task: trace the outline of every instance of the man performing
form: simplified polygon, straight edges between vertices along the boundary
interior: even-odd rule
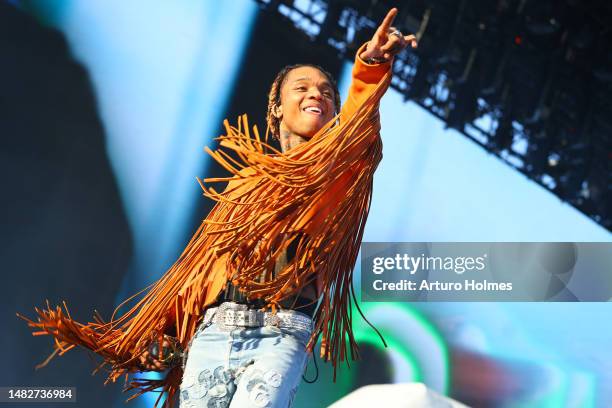
[[[163,407],[172,407],[179,388],[182,407],[290,407],[308,356],[322,334],[320,357],[333,363],[335,379],[338,361],[358,357],[349,310],[355,298],[351,278],[369,208],[374,172],[382,156],[378,104],[390,83],[392,58],[409,44],[416,48],[415,36],[404,36],[391,25],[398,11],[391,9],[369,42],[358,49],[348,98],[341,109],[337,87],[328,73],[314,65],[295,65],[282,69],[270,89],[267,121],[270,133],[280,141],[282,153],[265,144],[243,116],[236,129],[225,122],[227,134],[221,137],[220,147],[232,150],[234,156],[221,149],[208,152],[234,176],[204,180],[208,182],[230,181],[222,194],[200,183],[206,196],[218,201],[176,262],[159,280],[144,290],[146,294],[132,308],[115,319],[119,306],[108,323],[97,315],[94,322],[82,324],[71,319],[66,306],[38,310],[37,322],[22,317],[41,334],[51,334],[55,339],[55,356],[80,345],[101,355],[110,372],[107,383],[129,373],[149,370],[168,371],[162,380],[134,379],[127,388],[139,390],[132,398],[154,389],[168,392]]]

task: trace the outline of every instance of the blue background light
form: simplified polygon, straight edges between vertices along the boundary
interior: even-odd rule
[[[240,65],[249,63],[243,59],[258,8],[253,0],[219,1],[179,1],[165,2],[104,0],[39,2],[28,2],[37,15],[63,32],[74,56],[89,71],[107,137],[106,146],[134,238],[134,255],[116,303],[158,278],[176,258],[193,229],[190,218],[201,202],[200,189],[195,179],[210,160],[203,150],[217,135]],[[444,124],[413,103],[404,103],[399,93],[390,90],[381,103],[383,160],[376,173],[372,205],[363,241],[595,241],[612,242],[612,234],[453,130],[444,130]],[[538,401],[517,401],[518,406],[594,406],[594,400],[612,405],[612,357],[607,351],[612,339],[612,327],[607,323],[611,310],[609,303],[493,303],[432,303],[389,306],[400,316],[408,310],[428,316],[427,328],[433,325],[447,344],[508,361],[539,361],[549,369],[552,384]],[[445,393],[448,376],[444,344],[424,339],[438,353],[441,378],[435,388]],[[348,91],[351,64],[345,66],[339,81],[344,100]],[[414,362],[423,360],[416,350],[404,372],[419,372]],[[150,406],[155,396],[137,399],[133,406]],[[403,341],[401,336],[393,335],[394,342]],[[124,406],[123,396],[115,406]]]

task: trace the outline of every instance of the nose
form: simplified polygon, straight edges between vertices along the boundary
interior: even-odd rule
[[[311,87],[309,90],[308,94],[308,98],[310,98],[318,100],[322,100],[322,95],[320,91],[317,87]]]

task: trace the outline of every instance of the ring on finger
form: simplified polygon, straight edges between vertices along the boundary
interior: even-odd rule
[[[393,31],[388,35],[396,36],[400,38],[401,39],[403,39],[403,34],[398,30],[396,29]]]

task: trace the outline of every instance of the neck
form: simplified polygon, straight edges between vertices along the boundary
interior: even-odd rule
[[[281,149],[283,153],[295,147],[308,141],[309,140],[299,135],[293,133],[287,130],[280,130],[280,139]]]

